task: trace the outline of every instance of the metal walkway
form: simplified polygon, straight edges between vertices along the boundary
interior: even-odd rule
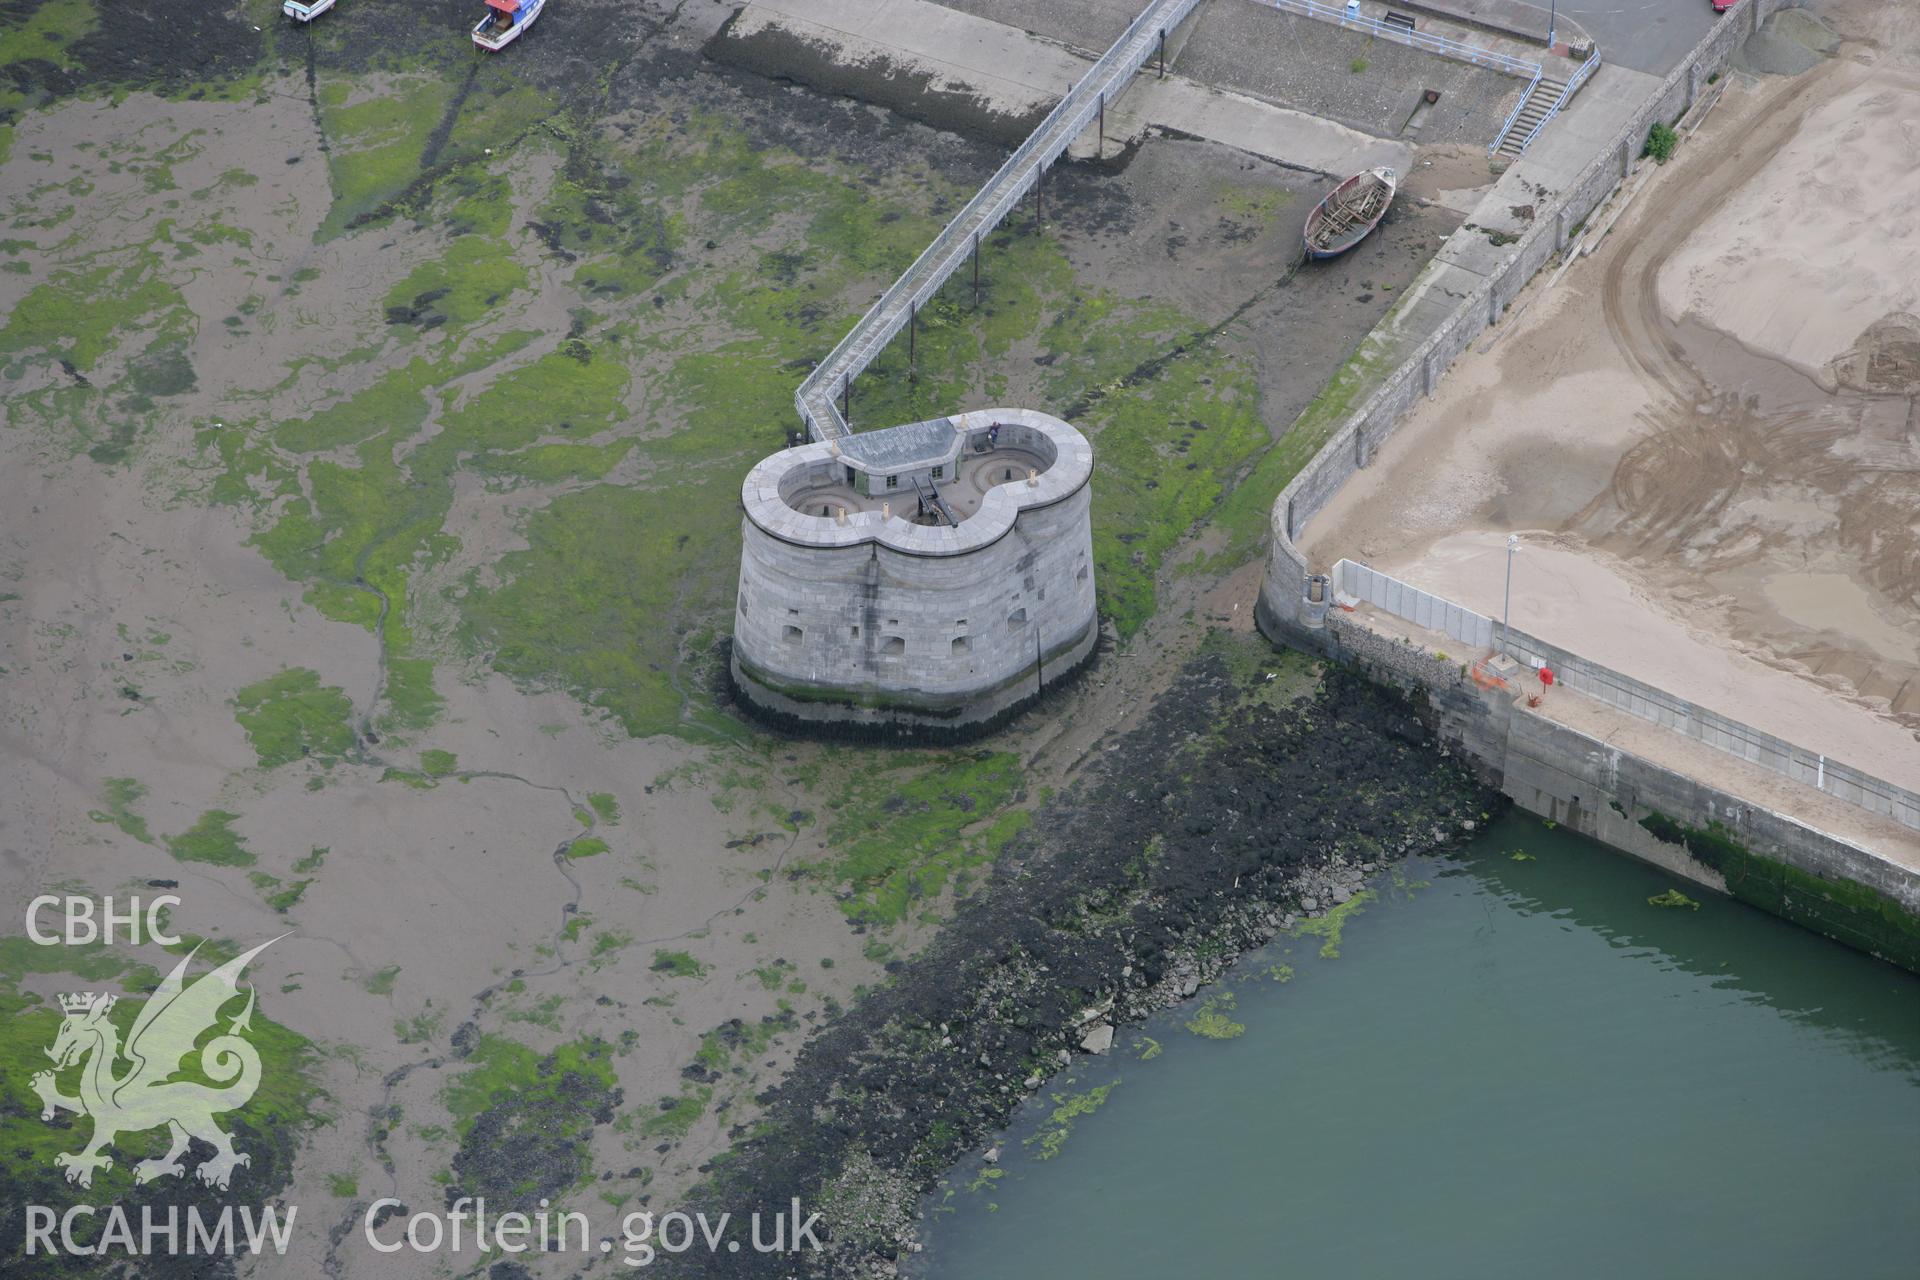
[[[1153,0],[928,247],[803,382],[796,393],[796,407],[814,439],[840,438],[852,430],[834,399],[846,395],[852,383],[970,256],[1083,130],[1098,117],[1156,51],[1163,50],[1166,38],[1198,5],[1201,0]]]

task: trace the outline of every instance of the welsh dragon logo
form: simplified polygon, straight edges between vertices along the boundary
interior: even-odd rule
[[[90,1188],[94,1171],[113,1168],[110,1147],[118,1136],[167,1127],[171,1145],[163,1157],[138,1161],[133,1172],[138,1183],[185,1173],[181,1158],[196,1137],[216,1151],[195,1170],[201,1182],[225,1190],[236,1166],[250,1165],[250,1157],[234,1149],[231,1136],[213,1118],[244,1106],[258,1088],[261,1068],[257,1050],[241,1034],[249,1031],[255,993],[248,987],[246,1005],[225,1030],[197,1049],[200,1072],[215,1085],[171,1078],[186,1066],[202,1034],[217,1025],[221,1009],[240,994],[237,979],[246,965],[277,938],[234,958],[187,986],[183,981],[192,953],[176,966],[140,1010],[123,1046],[108,1015],[117,997],[88,991],[59,997],[65,1016],[52,1047],[46,1051],[55,1069],[36,1073],[29,1082],[43,1102],[42,1120],[52,1120],[59,1109],[92,1118],[92,1137],[83,1150],[53,1157],[69,1182]],[[59,1093],[55,1075],[84,1060],[76,1098]],[[122,1058],[129,1066],[117,1073]]]

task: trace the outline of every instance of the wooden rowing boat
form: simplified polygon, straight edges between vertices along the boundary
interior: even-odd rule
[[[1349,178],[1338,185],[1309,215],[1303,233],[1307,255],[1315,260],[1332,258],[1350,249],[1376,227],[1390,204],[1397,188],[1397,176],[1391,168],[1377,167]]]

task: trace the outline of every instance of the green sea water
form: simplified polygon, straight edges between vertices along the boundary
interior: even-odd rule
[[[1500,818],[1457,858],[1407,863],[1345,922],[1338,938],[1287,937],[1244,959],[1221,986],[1117,1039],[1112,1057],[1084,1059],[1042,1091],[1001,1138],[997,1173],[975,1159],[930,1198],[912,1274],[934,1280],[1168,1280],[1173,1277],[1920,1277],[1920,979],[1525,817]],[[1225,989],[1233,999],[1214,1002],[1233,1038],[1205,1038],[1187,1029],[1201,1001]],[[1647,903],[1675,886],[1699,902],[1698,910]]]

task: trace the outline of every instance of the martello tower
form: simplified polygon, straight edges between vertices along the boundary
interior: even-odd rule
[[[992,409],[899,426],[784,450],[758,463],[743,483],[743,550],[734,630],[733,675],[744,698],[765,712],[812,721],[957,728],[978,725],[1016,707],[1072,672],[1091,652],[1097,638],[1090,523],[1092,448],[1079,431],[1055,417],[1025,409]]]

